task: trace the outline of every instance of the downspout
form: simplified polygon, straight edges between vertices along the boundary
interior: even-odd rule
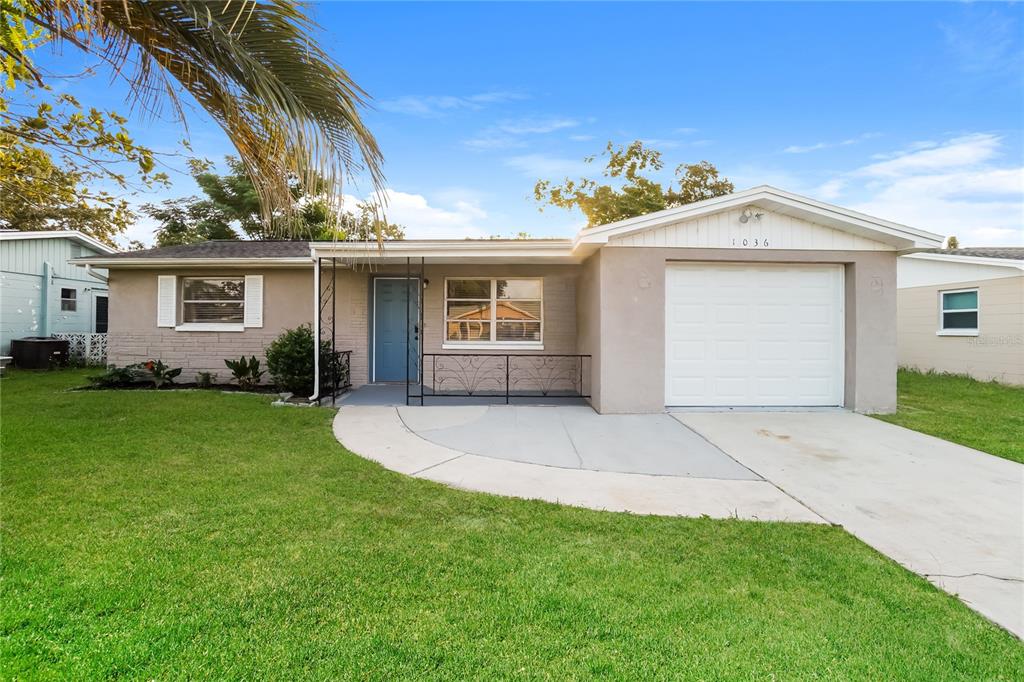
[[[313,394],[308,398],[311,402],[319,400],[320,394],[320,355],[319,351],[320,339],[320,260],[319,257],[314,260],[314,289],[313,310],[314,314],[313,329],[314,342],[313,346],[314,358],[314,385]]]
[[[50,287],[52,275],[52,265],[48,262],[43,262],[43,274],[41,291],[40,312],[40,320],[39,335],[44,337],[49,336],[49,307]]]
[[[85,267],[86,274],[105,283],[109,282],[108,276],[101,275],[93,270],[91,264],[87,264],[83,267]]]

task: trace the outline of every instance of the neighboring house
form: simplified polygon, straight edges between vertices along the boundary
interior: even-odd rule
[[[993,247],[927,251],[901,257],[898,264],[899,361],[901,366],[969,375],[978,379],[1024,385],[1024,247]]]
[[[70,264],[69,259],[113,255],[116,250],[78,231],[34,231],[0,230],[0,355],[10,355],[10,340],[31,336],[48,336],[60,333],[103,333],[107,331],[108,289],[105,270]]]
[[[606,225],[584,229],[571,239],[521,240],[409,240],[384,243],[322,242],[212,242],[82,259],[78,262],[110,268],[111,308],[109,361],[122,364],[157,358],[188,371],[225,371],[223,359],[246,354],[261,356],[266,345],[285,329],[311,323],[340,350],[351,350],[352,383],[417,380],[432,385],[439,367],[461,366],[464,376],[531,360],[537,382],[555,356],[579,359],[580,389],[598,411],[608,413],[657,412],[673,406],[842,406],[864,412],[896,409],[896,263],[898,253],[940,246],[942,237],[765,186]]]

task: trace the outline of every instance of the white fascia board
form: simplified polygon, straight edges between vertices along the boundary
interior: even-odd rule
[[[94,238],[74,230],[53,230],[49,231],[0,231],[0,240],[8,240],[12,241],[30,239],[51,239],[64,238],[72,240],[106,254],[119,253],[116,249]]]
[[[309,258],[195,258],[117,258],[90,257],[73,259],[68,262],[77,265],[88,265],[110,269],[134,268],[158,268],[162,269],[177,268],[190,268],[259,267],[263,268],[296,267],[312,267],[313,263]]]
[[[935,253],[911,253],[900,257],[907,258],[945,262],[973,264],[991,266],[1004,267],[1024,270],[1024,260],[959,255]]]
[[[419,240],[387,241],[381,246],[376,242],[312,242],[310,246],[312,257],[347,257],[379,260],[405,257],[445,259],[449,258],[470,259],[521,259],[526,262],[533,260],[574,259],[572,240]]]
[[[577,243],[606,243],[610,237],[621,236],[750,204],[756,204],[768,209],[792,214],[818,224],[846,231],[903,249],[940,247],[944,240],[943,236],[871,216],[765,185],[683,206],[582,230],[576,238]]]

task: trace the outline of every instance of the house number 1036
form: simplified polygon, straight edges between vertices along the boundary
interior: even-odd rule
[[[731,243],[732,246],[751,247],[768,247],[768,240],[765,238],[743,238],[737,243],[737,238],[732,238]]]

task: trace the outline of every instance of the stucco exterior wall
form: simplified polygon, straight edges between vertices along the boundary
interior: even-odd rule
[[[286,329],[313,322],[313,269],[246,269],[160,270],[113,270],[110,275],[111,305],[108,362],[121,365],[159,358],[169,365],[183,367],[182,380],[191,381],[199,371],[216,372],[223,381],[230,377],[223,359],[254,355],[263,360],[265,347]],[[576,281],[581,267],[573,265],[426,265],[424,277],[429,283],[424,292],[424,353],[447,353],[442,347],[444,329],[443,306],[445,277],[543,277],[544,349],[513,351],[531,354],[577,354],[576,315]],[[234,332],[179,331],[156,327],[157,275],[191,276],[264,275],[263,327]],[[351,377],[354,387],[370,381],[372,313],[371,296],[373,277],[405,276],[405,266],[385,268],[338,268],[334,318],[337,350],[351,350]]]
[[[265,362],[264,348],[284,330],[311,322],[313,318],[313,290],[312,269],[225,269],[175,270],[110,270],[109,277],[111,300],[108,337],[108,363],[124,365],[158,358],[170,366],[183,368],[181,381],[192,381],[198,371],[216,372],[219,381],[230,381],[230,373],[223,361],[253,354]],[[248,328],[241,332],[176,331],[172,328],[157,328],[157,277],[162,274],[173,274],[180,277],[199,276],[264,275],[263,324],[262,328]]]
[[[444,283],[446,277],[543,277],[543,350],[495,350],[494,353],[555,354],[576,354],[577,350],[576,283],[581,267],[574,265],[470,265],[427,263],[422,276],[428,283],[424,291],[424,302],[422,340],[424,353],[458,353],[457,349],[447,350],[443,349],[444,333]],[[406,276],[406,270],[404,266],[375,268],[370,272],[363,270],[339,270],[337,276],[336,327],[337,349],[351,351],[351,376],[354,387],[371,381],[372,282],[375,277]],[[419,278],[420,274],[418,262],[413,268],[413,276]],[[490,351],[475,349],[463,352],[486,353]]]
[[[900,289],[898,297],[898,334],[899,364],[917,369],[966,374],[981,380],[994,380],[1024,386],[1024,275],[1011,277],[938,284]],[[979,332],[977,336],[939,336],[939,291],[977,287],[979,300]]]
[[[835,263],[846,265],[845,406],[860,412],[891,412],[896,407],[896,254],[890,251],[833,251],[717,249],[656,247],[609,247],[602,250],[600,262],[600,325],[601,353],[595,371],[599,374],[600,390],[599,411],[604,413],[659,412],[664,410],[665,352],[665,272],[668,261]]]

